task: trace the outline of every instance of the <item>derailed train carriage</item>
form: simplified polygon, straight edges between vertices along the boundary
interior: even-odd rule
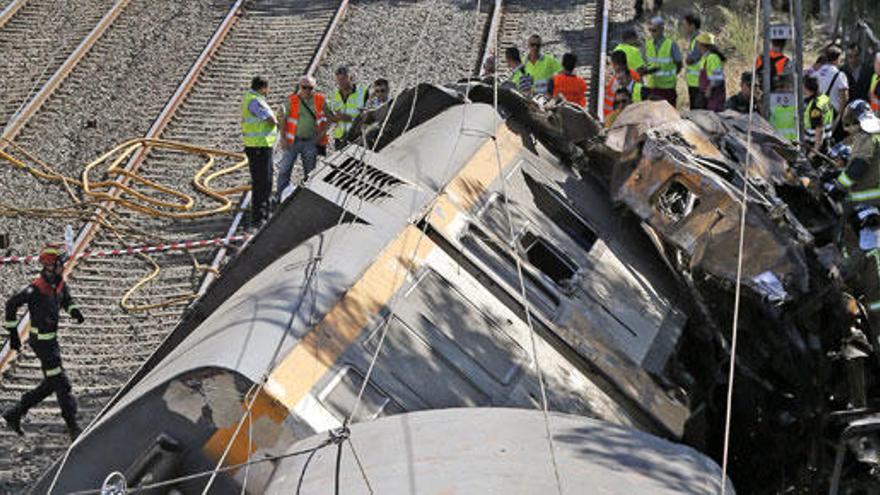
[[[225,466],[282,455],[311,435],[340,427],[349,417],[356,423],[415,411],[467,407],[540,408],[542,395],[534,360],[541,364],[550,410],[587,416],[687,442],[713,454],[718,446],[726,338],[732,236],[738,206],[735,200],[737,141],[714,144],[703,127],[680,123],[660,137],[646,119],[624,120],[606,136],[586,114],[566,105],[544,109],[508,90],[499,91],[497,113],[493,88],[478,84],[448,88],[420,85],[363,120],[350,136],[354,143],[329,157],[318,171],[288,198],[266,227],[224,269],[221,276],[73,448],[55,485],[63,491],[93,489],[116,470],[134,487],[212,468],[222,459]],[[748,432],[733,443],[734,479],[752,469],[778,483],[783,469],[798,472],[811,448],[798,445],[797,433],[819,421],[810,406],[827,407],[816,383],[802,377],[804,363],[833,344],[793,338],[805,329],[798,325],[824,311],[822,304],[792,321],[788,308],[811,290],[810,230],[784,207],[772,184],[805,205],[815,206],[815,198],[784,174],[777,176],[778,158],[764,157],[770,171],[754,196],[764,201],[749,217],[750,234],[764,247],[745,270],[750,299],[743,325],[765,335],[766,348],[754,342],[737,370],[747,392],[735,394],[735,427]],[[223,472],[213,486],[217,491],[239,491],[246,476],[249,492],[289,488],[287,461],[272,461]],[[700,460],[680,477],[702,482],[675,484],[672,491],[699,493],[717,491],[717,468]],[[202,478],[177,484],[183,492],[202,491]],[[825,227],[821,213],[808,222],[817,232]],[[51,484],[57,465],[36,487],[43,490]],[[687,447],[676,446],[682,459],[695,457]],[[632,443],[627,454],[649,451]],[[785,350],[782,359],[767,353]]]

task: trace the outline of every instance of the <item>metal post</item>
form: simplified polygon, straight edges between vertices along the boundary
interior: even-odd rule
[[[764,35],[762,67],[762,99],[763,103],[762,108],[762,114],[765,118],[769,118],[770,104],[771,80],[770,53],[770,8],[771,10],[770,0],[762,0],[763,31]]]
[[[794,4],[795,40],[795,52],[793,61],[796,71],[795,89],[796,93],[797,115],[799,143],[801,134],[800,129],[800,125],[803,121],[804,107],[803,80],[803,69],[804,65],[803,54],[803,17],[802,0],[793,0]]]

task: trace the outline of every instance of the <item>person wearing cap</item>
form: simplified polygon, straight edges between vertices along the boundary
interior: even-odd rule
[[[23,394],[19,402],[5,411],[2,415],[8,427],[18,434],[23,435],[21,421],[28,411],[54,393],[72,441],[81,433],[77,420],[77,404],[72,392],[72,387],[63,367],[57,336],[60,310],[64,309],[79,325],[84,322],[83,314],[76,305],[63,276],[67,255],[62,246],[51,244],[43,248],[38,258],[42,268],[38,277],[29,285],[6,301],[5,310],[5,326],[9,334],[10,348],[20,352],[21,344],[18,333],[18,309],[26,303],[30,318],[30,327],[28,342],[40,362],[43,379],[37,387]]]
[[[686,81],[688,89],[689,103],[691,109],[701,109],[705,106],[702,100],[701,93],[699,89],[700,61],[702,57],[696,45],[696,39],[701,33],[701,18],[696,13],[692,12],[685,15],[682,25],[682,33],[688,40],[687,51],[685,57],[685,65]]]
[[[704,109],[719,112],[723,110],[726,96],[726,91],[724,70],[725,56],[717,47],[714,35],[704,31],[696,38],[697,48],[701,52],[699,86],[701,95],[705,104]]]
[[[269,200],[271,195],[272,179],[273,148],[278,138],[278,121],[266,99],[269,87],[267,81],[259,76],[255,76],[251,82],[251,89],[245,95],[241,105],[241,125],[245,151],[247,157],[251,179],[251,217],[252,225],[258,226],[265,221],[269,213]]]
[[[727,110],[731,110],[748,115],[750,107],[754,108],[755,112],[759,113],[760,103],[760,90],[756,87],[756,92],[754,100],[754,106],[751,107],[752,103],[751,93],[752,89],[752,72],[746,71],[741,74],[740,83],[740,91],[726,100],[724,108]]]
[[[639,44],[639,37],[635,30],[630,28],[625,31],[622,36],[621,42],[617,44],[611,53],[612,55],[617,52],[622,52],[626,58],[626,66],[633,71],[639,71],[645,64]]]
[[[348,67],[341,66],[336,69],[335,74],[337,85],[328,105],[331,112],[327,112],[327,119],[335,124],[332,135],[334,140],[334,148],[341,149],[346,143],[345,138],[353,123],[366,104],[366,88],[362,85],[354,84]]]
[[[301,157],[303,169],[303,181],[307,180],[310,173],[315,169],[319,146],[325,146],[330,142],[327,133],[327,119],[324,111],[326,98],[323,94],[317,91],[314,77],[305,75],[300,78],[298,90],[290,94],[285,104],[285,118],[286,126],[285,139],[281,140],[284,153],[279,165],[279,172],[276,190],[276,200],[280,204],[284,192],[289,185],[293,168],[297,159]]]
[[[803,120],[804,134],[804,146],[808,156],[812,158],[817,154],[826,152],[831,138],[834,118],[829,96],[820,93],[818,80],[813,76],[806,76],[803,83],[805,100]]]
[[[775,78],[781,75],[787,70],[790,70],[790,58],[782,51],[785,49],[786,39],[771,39],[769,55],[771,74],[770,73],[771,86],[771,90],[778,90],[776,85],[779,80]],[[755,65],[755,73],[758,77],[759,82],[763,81],[764,56],[760,55],[756,58]]]
[[[562,66],[558,60],[550,54],[541,52],[542,40],[538,34],[532,34],[528,40],[528,53],[526,58],[524,71],[532,77],[532,95],[538,95],[540,94],[548,96],[552,95],[552,81],[554,76],[562,70]]]
[[[657,16],[651,19],[649,29],[651,36],[645,43],[644,55],[647,65],[641,68],[640,72],[644,75],[644,83],[651,100],[665,100],[675,107],[677,102],[676,86],[678,73],[682,67],[682,57],[678,47],[673,41],[664,35],[665,22],[661,17]]]
[[[563,71],[555,75],[553,79],[553,97],[561,96],[567,101],[584,108],[586,104],[587,83],[584,79],[574,73],[577,59],[574,53],[564,53],[562,60]]]

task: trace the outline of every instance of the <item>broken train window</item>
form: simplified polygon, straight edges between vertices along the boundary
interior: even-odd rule
[[[519,240],[523,253],[530,264],[554,281],[557,285],[562,286],[576,274],[577,267],[574,262],[544,239],[529,231],[524,231]]]
[[[656,197],[654,201],[654,206],[667,222],[672,223],[676,223],[690,215],[699,204],[699,197],[688,187],[682,182],[676,179],[672,179],[668,183]]]

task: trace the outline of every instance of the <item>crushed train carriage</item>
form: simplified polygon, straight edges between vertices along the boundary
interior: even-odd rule
[[[834,253],[817,252],[816,240],[828,237],[830,212],[790,164],[797,154],[763,125],[748,143],[742,116],[698,113],[683,118],[666,104],[642,103],[627,109],[607,133],[587,113],[569,105],[540,105],[504,88],[498,91],[482,83],[445,86],[419,85],[365,116],[350,133],[352,144],[329,157],[224,272],[75,446],[58,479],[63,491],[94,488],[112,471],[122,471],[131,486],[213,467],[230,445],[225,464],[282,454],[307,436],[339,426],[352,415],[358,421],[422,410],[458,407],[536,407],[541,393],[533,359],[542,363],[551,410],[588,416],[684,441],[711,455],[720,451],[741,200],[746,152],[755,160],[749,175],[746,238],[754,251],[743,266],[744,294],[733,427],[745,432],[732,442],[732,480],[747,493],[813,469],[825,453],[821,439],[839,440],[832,413],[846,404],[848,366],[826,356],[840,347],[845,329],[833,329],[843,288],[821,279]],[[278,485],[275,462],[250,468],[248,490]],[[239,491],[243,469],[221,474],[218,489]],[[201,490],[203,479],[180,484],[184,492]],[[374,355],[378,356],[368,384],[363,384]],[[49,472],[37,487],[47,488],[55,472]],[[241,428],[240,418],[252,401],[251,413]],[[532,330],[537,338],[535,357],[529,340]]]

